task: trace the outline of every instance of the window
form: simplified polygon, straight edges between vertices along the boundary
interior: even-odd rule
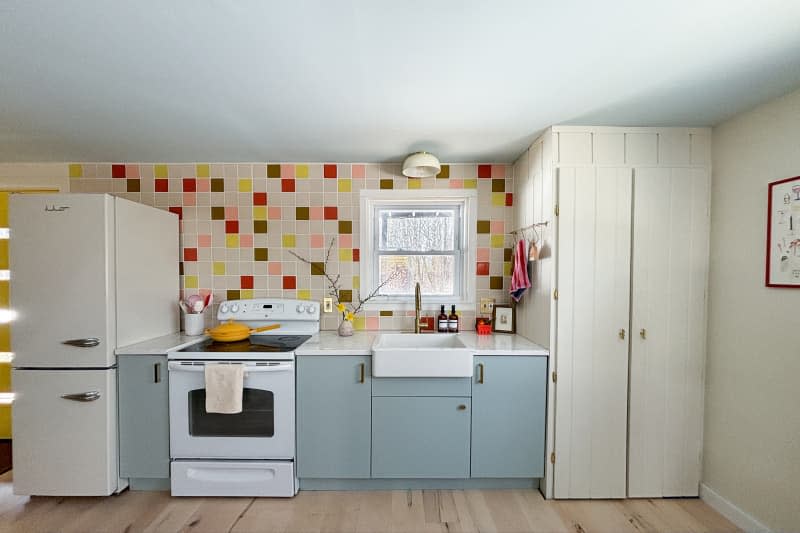
[[[475,282],[475,244],[476,194],[472,191],[429,190],[387,191],[361,190],[361,291],[368,295],[384,281],[375,300],[377,307],[384,307],[388,304],[396,304],[400,307],[413,303],[415,285],[419,281],[425,304],[440,303],[463,305],[474,304]]]

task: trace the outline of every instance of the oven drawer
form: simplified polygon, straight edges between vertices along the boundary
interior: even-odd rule
[[[292,497],[298,492],[293,461],[171,461],[171,495],[176,496],[235,496],[258,497]]]

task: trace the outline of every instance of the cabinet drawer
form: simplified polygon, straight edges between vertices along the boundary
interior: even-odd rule
[[[471,378],[372,378],[372,396],[408,396],[431,397],[469,397],[471,393]]]

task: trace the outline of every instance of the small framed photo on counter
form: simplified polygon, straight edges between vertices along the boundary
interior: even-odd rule
[[[493,309],[492,318],[492,332],[507,333],[513,334],[516,330],[516,324],[515,309],[509,305],[495,305]]]

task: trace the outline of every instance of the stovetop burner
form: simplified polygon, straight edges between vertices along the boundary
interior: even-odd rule
[[[294,350],[307,340],[311,338],[311,335],[252,335],[247,339],[235,342],[221,342],[210,339],[201,342],[179,350],[181,352],[191,352],[195,353],[202,352],[247,353],[280,352],[290,352]]]

